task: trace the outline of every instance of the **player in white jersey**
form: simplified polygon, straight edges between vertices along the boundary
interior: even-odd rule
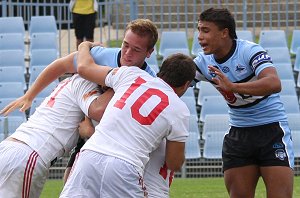
[[[230,130],[224,137],[222,153],[222,158],[225,184],[230,197],[255,197],[255,188],[261,175],[266,187],[267,197],[274,198],[291,198],[293,193],[293,176],[294,156],[292,146],[292,141],[291,132],[288,126],[287,117],[278,93],[281,89],[281,83],[271,58],[263,48],[257,44],[236,38],[235,21],[230,12],[226,9],[217,9],[211,8],[202,12],[199,17],[198,26],[199,34],[198,39],[203,51],[199,53],[194,60],[197,65],[197,74],[196,78],[205,80],[211,82],[224,97],[229,107],[230,125]]]
[[[78,125],[85,115],[90,115],[93,119],[100,120],[104,108],[105,110],[104,102],[99,98],[98,85],[81,78],[78,74],[66,79],[59,84],[56,88],[42,103],[30,117],[28,121],[20,125],[12,135],[0,143],[0,197],[12,198],[27,197],[35,198],[39,197],[47,177],[50,166],[54,164],[57,159],[61,158],[64,154],[69,152],[75,146],[79,136],[78,129]]]
[[[149,159],[149,154],[158,147],[163,138],[167,137],[166,156],[166,164],[172,170],[179,170],[184,160],[184,143],[188,134],[188,122],[189,112],[186,106],[179,98],[186,90],[189,86],[195,74],[195,65],[190,57],[180,54],[174,55],[166,59],[163,63],[157,79],[152,77],[136,67],[122,67],[108,72],[112,69],[108,67],[100,67],[94,63],[93,58],[88,58],[89,52],[81,53],[80,49],[84,48],[88,49],[89,45],[84,44],[79,46],[78,63],[78,71],[80,75],[101,85],[105,85],[114,88],[115,94],[108,105],[100,123],[96,127],[96,131],[86,143],[83,147],[75,167],[62,192],[61,197],[67,197],[74,196],[75,189],[79,189],[76,195],[80,197],[82,196],[95,197],[104,196],[116,197],[120,196],[129,197],[143,197],[146,192],[143,183],[143,171]],[[87,183],[84,180],[92,181]]]
[[[125,65],[136,65],[153,75],[153,73],[144,61],[146,57],[149,57],[157,40],[157,30],[151,21],[143,19],[138,19],[129,23],[126,30],[121,50],[117,49],[96,47],[91,50],[92,55],[98,65],[107,65],[115,67]],[[12,103],[6,108],[5,112],[9,112],[17,108],[21,108],[21,111],[25,111],[31,104],[32,99],[47,85],[52,81],[61,75],[67,72],[70,73],[75,72],[74,67],[76,63],[75,53],[72,54],[57,60],[49,65],[42,73],[30,89],[26,92],[25,96]],[[169,187],[169,179],[161,180],[160,175],[152,175],[157,177],[159,182],[155,182],[156,186],[147,181],[151,177],[146,177],[146,183],[154,187],[149,189],[157,190],[155,194],[165,194],[170,190],[165,187]],[[158,161],[162,161],[162,156],[155,157],[155,154],[150,160]],[[163,188],[159,186],[164,186],[165,192],[158,191]],[[69,167],[66,171],[66,175],[68,175]],[[147,167],[152,168],[149,164]],[[148,172],[152,171],[146,171],[145,176]],[[148,49],[145,52],[144,49]],[[151,181],[155,181],[152,178]]]

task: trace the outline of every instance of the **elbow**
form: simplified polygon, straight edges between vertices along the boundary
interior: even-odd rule
[[[176,162],[168,163],[167,161],[167,166],[169,170],[174,171],[180,171],[182,166],[184,162],[184,158],[181,160],[177,160]]]
[[[282,88],[280,79],[275,80],[273,82],[275,83],[272,83],[272,87],[273,93],[277,93],[281,92]]]

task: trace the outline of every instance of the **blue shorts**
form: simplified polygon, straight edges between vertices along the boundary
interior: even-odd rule
[[[231,127],[228,134],[226,134],[224,138],[222,154],[223,164],[223,172],[231,168],[247,166],[247,165],[268,166],[285,166],[293,168],[294,166],[294,158],[293,147],[291,137],[291,132],[288,126],[288,122],[277,122],[253,127]]]

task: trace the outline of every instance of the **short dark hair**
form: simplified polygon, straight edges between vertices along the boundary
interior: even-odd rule
[[[194,80],[196,72],[196,65],[191,57],[180,53],[179,53],[168,56],[163,62],[159,72],[158,72],[157,76],[161,78],[172,87],[178,87],[182,86],[187,83],[186,82],[190,81],[190,82]]]
[[[235,20],[233,16],[228,9],[218,8],[209,8],[201,13],[199,17],[199,21],[207,21],[216,24],[220,30],[222,30],[226,28],[229,30],[229,36],[233,39],[237,39],[236,30],[236,25]]]

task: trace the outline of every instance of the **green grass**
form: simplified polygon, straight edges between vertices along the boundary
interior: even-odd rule
[[[223,178],[208,178],[186,179],[176,178],[173,182],[171,187],[170,194],[170,198],[200,198],[198,197],[205,198],[224,198],[228,197],[228,195],[225,187]],[[42,193],[41,198],[58,198],[62,188],[62,180],[48,180],[44,188]],[[260,180],[256,190],[256,194],[255,198],[266,198],[265,192],[265,188],[262,180]],[[294,197],[300,197],[300,176],[295,177],[294,184]]]

